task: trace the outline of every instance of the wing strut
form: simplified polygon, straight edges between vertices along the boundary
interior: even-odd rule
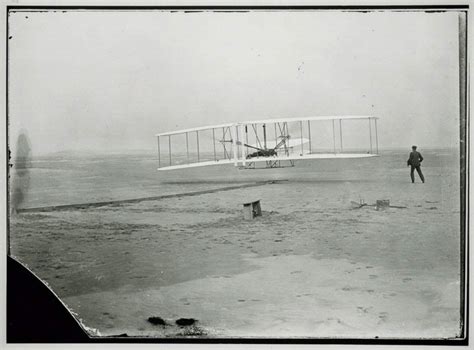
[[[312,153],[311,138],[311,131],[310,120],[308,120],[308,130],[309,146],[309,151],[310,155]]]
[[[186,148],[187,160],[188,165],[189,163],[189,149],[188,136],[188,132],[185,133],[186,137]]]
[[[377,119],[375,119],[375,129],[376,145],[376,152],[378,155],[378,141],[377,126]]]
[[[222,136],[223,143],[222,141],[224,157],[224,159],[230,159],[230,155],[228,154],[227,149],[225,145],[225,136],[227,131],[224,126],[222,129],[223,138]]]
[[[241,150],[241,154],[243,166],[245,167],[246,159],[246,147],[242,147]],[[240,135],[243,141],[244,130],[244,126],[242,125],[239,126],[240,131]],[[242,143],[241,141],[240,143]]]
[[[275,141],[275,145],[279,144],[278,143],[277,128],[277,123],[274,123],[274,127]]]
[[[263,129],[264,143],[264,147],[265,151],[267,149],[266,134],[266,126],[267,125],[263,124]]]
[[[170,166],[172,165],[171,150],[171,135],[169,135],[169,160]]]
[[[302,156],[304,154],[303,139],[303,123],[304,122],[300,121],[300,126],[301,142],[301,152]]]
[[[232,150],[234,161],[234,165],[237,166],[237,143],[236,145],[237,140],[236,129],[237,128],[236,126],[234,130],[231,129],[232,145]]]
[[[343,120],[339,119],[340,134],[340,138],[341,152],[343,152],[343,146],[342,131],[342,121]]]
[[[160,169],[161,165],[161,157],[160,152],[161,154],[160,149],[160,138],[161,137],[157,136],[158,150],[158,166]]]
[[[214,160],[217,161],[216,151],[215,136],[215,130],[216,129],[212,128],[213,140],[213,146],[214,156]]]
[[[370,146],[370,152],[371,154],[373,149],[372,142],[372,133],[371,120],[370,118],[368,119],[369,123],[369,130]]]
[[[197,159],[199,163],[200,160],[199,144],[199,134],[197,130],[196,132],[197,148]]]
[[[248,128],[246,124],[245,126],[245,139],[247,145],[248,143]],[[247,154],[247,150],[248,149],[244,148],[244,157],[242,158],[246,159],[248,152]]]

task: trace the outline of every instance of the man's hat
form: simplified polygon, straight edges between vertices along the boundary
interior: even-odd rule
[[[418,146],[414,145],[413,144],[412,149],[417,149],[417,147]]]

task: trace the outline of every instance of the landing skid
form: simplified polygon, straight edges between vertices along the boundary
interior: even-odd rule
[[[271,160],[265,162],[265,166],[263,167],[256,167],[256,162],[248,162],[243,166],[239,166],[239,170],[250,169],[256,170],[259,169],[280,168],[282,168],[295,167],[295,161],[293,160],[284,161],[278,160]]]

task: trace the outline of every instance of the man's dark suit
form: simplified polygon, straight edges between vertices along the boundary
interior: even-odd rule
[[[413,184],[415,180],[414,173],[415,168],[416,170],[424,184],[425,180],[423,174],[422,174],[420,166],[423,159],[422,155],[418,152],[413,150],[410,154],[409,158],[407,161],[407,165],[411,165],[411,170],[410,174],[412,182]]]

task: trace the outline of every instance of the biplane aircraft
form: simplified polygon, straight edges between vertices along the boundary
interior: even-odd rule
[[[372,116],[324,116],[320,117],[289,118],[261,120],[206,126],[156,134],[158,149],[158,170],[163,171],[215,165],[232,164],[240,169],[251,169],[293,167],[297,160],[364,158],[378,156],[377,118]],[[343,127],[345,123],[350,123],[350,139],[353,144],[355,140],[364,141],[356,147],[345,145],[343,138]]]

